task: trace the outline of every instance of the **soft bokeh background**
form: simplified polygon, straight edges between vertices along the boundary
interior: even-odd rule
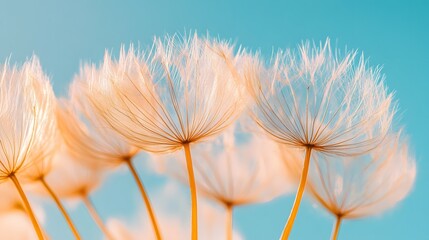
[[[375,218],[345,222],[340,233],[340,238],[349,240],[372,239],[429,239],[429,230],[427,219],[429,212],[429,169],[427,140],[429,135],[428,121],[429,117],[429,1],[392,0],[328,1],[232,1],[228,0],[192,1],[161,0],[151,1],[87,1],[83,0],[65,1],[2,1],[0,8],[0,60],[11,56],[12,62],[21,62],[34,53],[39,56],[46,72],[51,76],[55,91],[59,97],[67,94],[67,86],[83,61],[101,61],[105,48],[117,52],[122,43],[133,43],[145,46],[149,44],[153,36],[196,29],[201,33],[208,31],[213,35],[232,40],[254,50],[259,49],[268,57],[274,49],[292,47],[306,39],[320,41],[329,36],[337,46],[363,50],[372,65],[381,64],[387,77],[386,82],[400,102],[401,122],[405,124],[417,157],[418,175],[415,187],[410,196],[393,210]],[[241,208],[236,211],[236,226],[246,239],[277,239],[291,207],[293,196],[279,198],[267,204]],[[104,217],[113,216],[124,219],[136,219],[142,205],[130,175],[125,171],[119,171],[110,177],[94,199]],[[315,208],[308,200],[302,205],[291,239],[329,239],[333,218],[320,209]],[[45,204],[47,209],[47,230],[54,239],[72,239],[57,210],[51,204]],[[102,239],[100,234],[81,206],[70,206],[76,208],[72,218],[79,219],[78,227],[88,239]],[[153,174],[144,167],[146,158],[142,156],[139,162],[140,172],[151,193],[156,193],[165,182],[164,178]]]

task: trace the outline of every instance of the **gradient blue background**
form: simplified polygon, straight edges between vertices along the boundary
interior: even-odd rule
[[[105,49],[117,51],[122,43],[139,43],[146,46],[154,36],[194,29],[232,40],[252,49],[259,49],[268,57],[274,49],[292,47],[306,39],[319,41],[329,37],[341,47],[356,48],[365,52],[372,65],[381,64],[387,77],[386,84],[395,92],[400,104],[401,122],[405,124],[416,153],[418,168],[418,175],[415,187],[409,197],[394,209],[380,216],[356,221],[345,222],[341,230],[340,239],[360,240],[365,239],[429,239],[429,162],[428,131],[429,107],[429,5],[427,1],[362,0],[358,1],[311,1],[307,0],[270,2],[266,1],[176,1],[172,0],[142,1],[40,1],[2,1],[0,7],[0,60],[12,55],[12,61],[21,62],[33,52],[39,56],[46,72],[51,76],[57,96],[65,96],[68,84],[79,68],[81,61],[101,61]],[[240,208],[236,212],[236,226],[247,239],[278,239],[292,203],[292,196],[280,198],[267,204]],[[118,173],[111,177],[97,194],[94,199],[104,216],[133,216],[140,199],[129,176],[125,173]],[[313,208],[308,200],[301,208],[291,239],[328,239],[333,219],[321,210]],[[57,212],[51,205],[47,205],[49,219],[47,227],[54,239],[69,239],[69,233]],[[100,239],[100,234],[80,206],[72,216],[79,219],[78,226],[89,239]],[[163,179],[141,169],[150,193],[162,184]]]

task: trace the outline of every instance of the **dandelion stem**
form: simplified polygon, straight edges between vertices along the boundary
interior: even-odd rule
[[[19,193],[23,203],[26,211],[30,218],[34,228],[37,234],[39,240],[44,240],[45,238],[42,230],[37,220],[29,202],[24,191],[23,190],[19,181],[15,175],[13,173],[9,175],[10,178],[14,184]]]
[[[232,240],[233,236],[233,205],[231,204],[226,204],[226,212],[227,216],[226,223],[226,235],[227,233],[226,239],[228,240]]]
[[[284,228],[281,238],[281,240],[286,240],[288,239],[290,234],[301,202],[305,188],[306,183],[309,170],[310,160],[312,147],[306,147],[306,152],[303,169],[302,172],[298,188],[293,206],[287,222]]]
[[[190,147],[189,143],[185,143],[184,145],[183,143],[186,158],[188,174],[189,183],[191,195],[192,213],[191,223],[192,222],[191,228],[192,232],[191,237],[192,240],[197,240],[198,238],[198,231],[197,210],[197,196],[195,179],[194,175],[192,159]]]
[[[331,240],[337,240],[342,219],[341,216],[337,216],[336,219],[335,223],[334,224],[331,236]]]
[[[60,211],[65,219],[68,225],[72,231],[76,239],[80,240],[81,238],[79,233],[69,214],[67,212],[57,195],[55,193],[45,180],[46,179],[42,178],[40,180],[44,187],[48,192],[51,197],[54,201]]]
[[[90,215],[99,228],[103,233],[106,237],[106,238],[111,240],[115,239],[113,238],[108,230],[99,214],[90,198],[85,194],[82,196],[82,200]]]
[[[150,218],[152,225],[154,231],[156,236],[156,239],[160,240],[162,239],[161,235],[156,218],[152,207],[150,201],[149,197],[145,190],[144,186],[133,164],[131,159],[127,160],[129,161],[126,161],[130,171],[132,174],[137,185],[139,189],[143,199]]]

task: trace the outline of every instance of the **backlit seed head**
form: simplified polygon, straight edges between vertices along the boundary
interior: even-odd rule
[[[68,152],[77,160],[86,165],[90,165],[93,167],[104,167],[109,166],[114,167],[128,160],[138,153],[138,149],[129,144],[123,137],[104,124],[88,107],[88,102],[86,102],[85,95],[81,94],[82,90],[78,87],[79,82],[75,82],[71,87],[73,101],[61,100],[57,113],[58,124]]]
[[[196,142],[220,133],[238,117],[245,105],[244,88],[238,84],[237,79],[240,75],[239,67],[241,52],[234,56],[232,48],[229,44],[219,41],[199,38],[196,34],[189,37],[167,36],[164,40],[156,38],[152,49],[137,54],[131,46],[128,52],[122,49],[118,60],[113,60],[107,52],[104,61],[94,75],[94,70],[80,79],[86,95],[90,100],[94,111],[112,128],[122,135],[131,143],[145,150],[153,152],[163,152],[177,150],[187,143]]]
[[[318,203],[334,215],[349,219],[365,217],[381,213],[392,207],[401,200],[408,195],[413,186],[415,180],[416,172],[415,160],[409,151],[407,142],[400,138],[400,134],[389,134],[383,142],[377,148],[366,154],[356,157],[342,157],[328,156],[321,154],[314,155],[307,185],[308,191]],[[300,171],[302,166],[296,165],[296,160],[295,163],[289,161],[289,166],[295,166],[296,176]]]
[[[49,79],[43,72],[37,57],[33,57],[20,67],[12,66],[7,62],[0,67],[0,180],[5,180],[12,174],[28,177],[49,171],[49,160],[55,152],[56,146],[57,129],[55,115],[55,97],[50,84]]]
[[[388,94],[383,83],[384,76],[380,72],[380,68],[369,68],[364,56],[358,57],[356,52],[347,52],[342,54],[337,50],[331,49],[329,39],[322,45],[304,43],[295,51],[279,51],[273,58],[267,67],[263,65],[255,55],[253,62],[248,61],[248,65],[245,78],[250,94],[254,100],[251,111],[256,122],[270,135],[275,139],[289,146],[310,147],[317,151],[330,154],[345,156],[359,155],[376,147],[384,138],[390,128],[395,109],[392,94]]]

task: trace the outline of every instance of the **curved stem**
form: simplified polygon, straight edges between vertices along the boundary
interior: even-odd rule
[[[302,172],[298,188],[293,206],[287,222],[284,228],[281,238],[281,240],[287,240],[290,234],[301,202],[305,188],[306,183],[308,175],[310,162],[311,152],[312,148],[310,147],[306,147],[306,152],[303,169]]]
[[[108,239],[112,240],[115,238],[113,238],[108,230],[99,214],[90,198],[85,194],[82,196],[82,200],[89,213],[91,217],[106,237]]]
[[[334,223],[332,232],[331,236],[331,240],[337,240],[342,219],[341,216],[337,216],[336,219],[335,223]]]
[[[133,176],[134,179],[139,189],[143,199],[150,218],[152,225],[154,231],[156,236],[156,239],[160,240],[162,239],[161,235],[156,218],[152,207],[150,201],[149,197],[145,190],[144,186],[133,164],[131,159],[127,160],[129,161],[126,161],[128,167]]]
[[[189,143],[184,143],[184,148],[186,159],[189,183],[191,195],[191,200],[192,210],[191,214],[192,216],[191,221],[192,223],[191,228],[192,226],[191,233],[192,231],[191,238],[193,240],[197,240],[198,238],[198,230],[197,209],[197,195],[195,179],[194,175],[192,159],[190,147]]]
[[[48,192],[51,197],[54,201],[60,211],[65,219],[69,227],[72,231],[76,239],[80,240],[81,238],[79,233],[69,214],[67,212],[65,208],[58,197],[52,189],[45,180],[46,179],[42,178],[40,180],[44,187]]]
[[[226,224],[226,235],[227,233],[226,239],[228,240],[232,240],[233,238],[233,205],[231,204],[226,204],[226,211],[227,215]]]
[[[22,200],[24,206],[27,213],[30,218],[39,240],[44,240],[45,238],[42,230],[37,220],[29,202],[24,191],[23,190],[15,174],[10,174],[9,177],[11,179],[15,186]]]

